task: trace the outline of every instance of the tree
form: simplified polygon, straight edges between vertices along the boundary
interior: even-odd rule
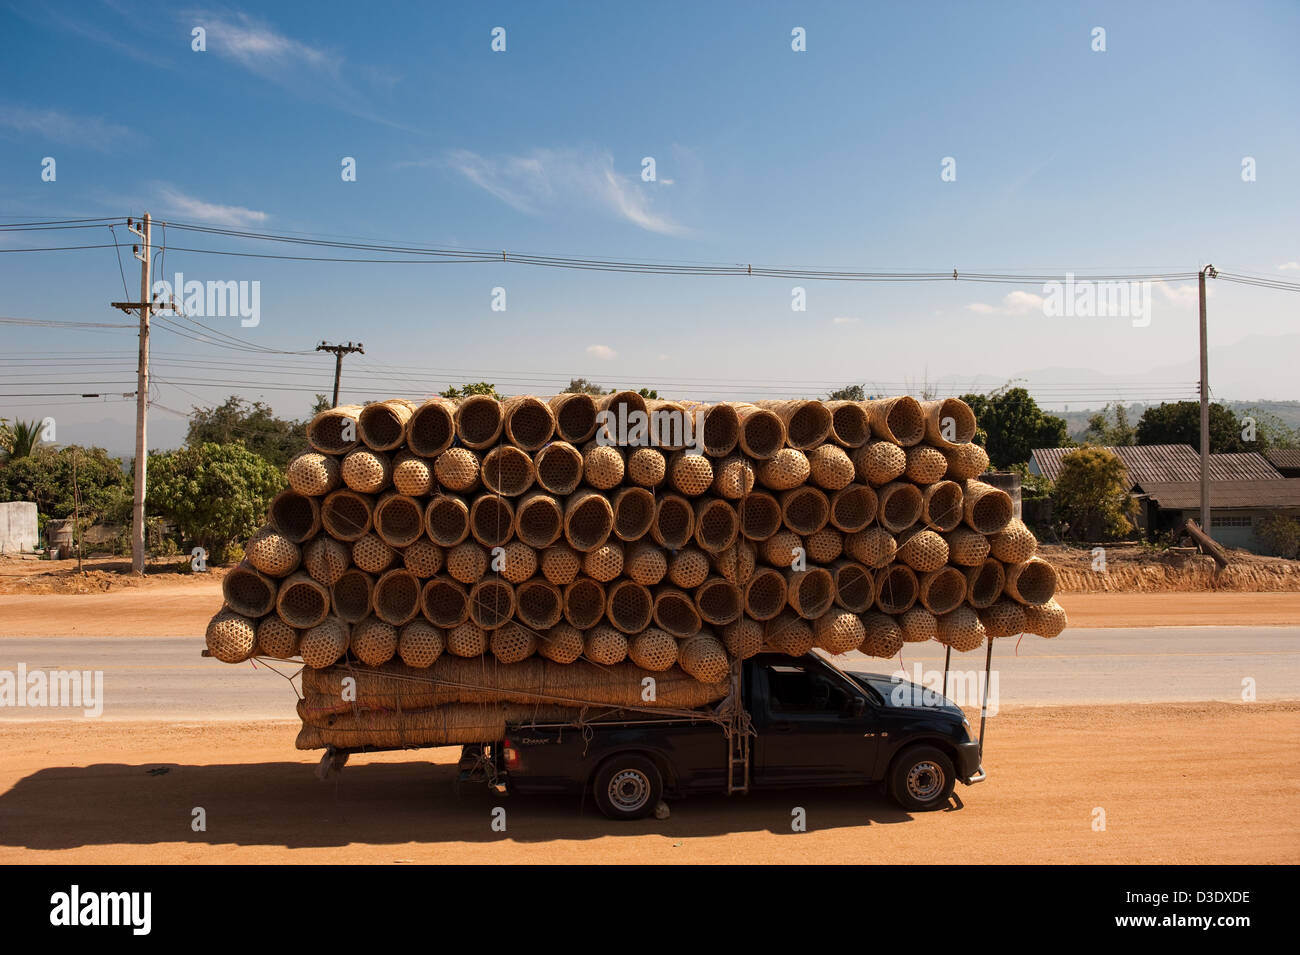
[[[827,396],[827,400],[832,401],[842,400],[853,401],[862,401],[866,400],[865,389],[863,384],[853,384],[834,390]]]
[[[40,441],[40,423],[35,421],[29,422],[15,421],[11,427],[5,419],[0,419],[0,460],[11,461],[29,456]]]
[[[978,425],[975,441],[986,448],[994,469],[1004,470],[1016,464],[1027,462],[1033,449],[1069,446],[1068,426],[1063,418],[1043,413],[1025,388],[1005,386],[986,395],[963,394],[962,398],[974,411]]]
[[[187,542],[204,546],[215,563],[223,560],[232,544],[249,536],[261,525],[271,500],[284,484],[281,468],[237,443],[226,444],[206,443],[199,446],[150,455],[147,505],[151,511],[175,522]]]
[[[190,418],[185,443],[192,448],[209,443],[222,444],[238,444],[259,455],[277,467],[282,468],[296,455],[307,448],[306,421],[291,421],[276,417],[269,406],[259,401],[251,404],[237,396],[231,396],[223,404],[209,408],[194,408]]]
[[[119,459],[110,457],[104,449],[72,445],[63,448],[37,447],[28,455],[10,460],[7,466],[0,470],[0,494],[4,499],[35,502],[40,514],[47,519],[64,519],[72,517],[76,509],[73,474],[74,462],[76,471],[75,491],[79,491],[83,522],[125,523],[130,520],[132,484]]]
[[[1242,425],[1243,444],[1249,450],[1261,452],[1271,449],[1292,449],[1300,447],[1300,430],[1290,428],[1280,416],[1262,408],[1252,407],[1247,409],[1241,419]],[[1253,422],[1253,441],[1245,425]]]
[[[1108,446],[1133,446],[1136,442],[1136,428],[1129,423],[1127,408],[1122,404],[1117,403],[1107,405],[1102,411],[1092,415],[1089,419],[1087,429],[1084,434],[1085,442]]]
[[[1300,554],[1300,520],[1276,511],[1269,511],[1256,525],[1256,536],[1272,555],[1295,560]]]
[[[637,392],[641,397],[653,400],[659,397],[657,390],[652,390],[642,386]]]
[[[1146,408],[1137,426],[1136,437],[1138,445],[1187,444],[1199,450],[1200,444],[1200,407],[1197,401],[1172,402]],[[1242,440],[1242,427],[1235,413],[1218,402],[1209,404],[1210,442],[1210,453],[1228,453],[1250,450]]]
[[[1134,529],[1130,518],[1135,504],[1128,493],[1126,471],[1118,456],[1104,448],[1086,446],[1065,455],[1051,494],[1055,516],[1062,525],[1063,536],[1069,536],[1082,541],[1110,540],[1126,536]]]
[[[568,386],[564,388],[562,393],[581,393],[594,395],[598,396],[613,393],[615,389],[606,389],[602,386],[594,382],[591,382],[584,378],[576,378],[571,380]]]
[[[502,396],[497,392],[494,384],[483,382],[464,384],[460,389],[452,386],[440,393],[441,398],[458,399],[476,395],[486,395],[500,400]]]

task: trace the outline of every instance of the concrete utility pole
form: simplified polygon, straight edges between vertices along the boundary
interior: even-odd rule
[[[139,302],[112,302],[111,306],[128,313],[138,309],[140,320],[137,383],[136,433],[132,519],[132,568],[134,575],[143,576],[145,569],[145,507],[147,460],[147,428],[149,337],[151,305],[151,216],[146,212],[138,228],[131,218],[127,220],[128,230],[142,241],[133,248],[133,254],[141,263],[141,280]]]
[[[349,341],[346,345],[332,345],[323,341],[317,346],[316,351],[325,351],[334,353],[336,358],[336,365],[333,392],[333,406],[337,408],[339,401],[339,390],[343,355],[351,353],[364,353],[363,345],[359,342],[355,344]]]
[[[1216,277],[1217,273],[1212,265],[1207,265],[1198,273],[1199,305],[1200,394],[1200,514],[1202,531],[1212,539],[1209,464],[1209,449],[1210,445],[1208,367],[1206,290],[1206,276]]]

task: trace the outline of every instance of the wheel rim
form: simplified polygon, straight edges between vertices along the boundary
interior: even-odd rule
[[[909,771],[907,779],[907,791],[913,798],[923,801],[929,801],[938,795],[943,789],[945,782],[945,776],[943,770],[933,761],[926,760],[915,763]]]
[[[628,769],[616,773],[611,779],[607,788],[607,795],[612,805],[622,812],[634,812],[644,807],[649,801],[651,790],[651,783],[648,777],[640,770]]]

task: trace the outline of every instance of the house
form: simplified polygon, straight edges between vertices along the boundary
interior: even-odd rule
[[[1200,453],[1187,444],[1161,445],[1104,447],[1122,460],[1128,475],[1130,491],[1143,482],[1165,482],[1200,481]],[[1282,479],[1283,475],[1260,453],[1209,454],[1209,470],[1211,481],[1245,481]],[[1055,481],[1060,472],[1062,459],[1075,448],[1034,449],[1028,464],[1029,473],[1045,475],[1049,480]]]
[[[1275,469],[1285,477],[1290,478],[1300,477],[1300,449],[1273,449],[1266,452],[1264,456]]]

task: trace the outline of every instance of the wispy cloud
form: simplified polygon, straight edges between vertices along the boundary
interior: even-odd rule
[[[615,350],[603,344],[595,344],[587,346],[586,351],[587,355],[603,360],[611,360],[617,357]]]
[[[284,73],[288,69],[303,65],[314,68],[333,69],[340,61],[323,50],[286,36],[244,14],[237,14],[232,18],[206,13],[194,14],[195,22],[206,30],[208,50],[235,60],[250,71],[267,76]]]
[[[1165,300],[1180,308],[1193,308],[1199,305],[1199,291],[1196,283],[1185,283],[1173,284],[1166,282],[1157,282],[1154,286]],[[1213,295],[1213,290],[1207,286],[1207,298]]]
[[[0,126],[14,131],[24,136],[35,136],[48,141],[100,150],[107,149],[129,136],[131,131],[126,127],[97,117],[76,116],[51,109],[45,110],[35,110],[18,107],[0,106]]]
[[[524,155],[488,157],[464,149],[448,152],[441,162],[467,180],[513,208],[531,215],[538,215],[548,209],[563,206],[586,205],[652,232],[669,235],[688,234],[687,228],[653,209],[649,196],[636,185],[641,180],[616,172],[612,155],[606,151],[560,150],[538,149]],[[403,165],[431,165],[427,161]]]
[[[1037,311],[1041,312],[1044,305],[1044,298],[1034,293],[1017,290],[1005,295],[1000,305],[993,305],[985,303],[973,303],[966,306],[967,310],[980,314],[1024,315]]]
[[[1282,271],[1293,270],[1300,270],[1300,261],[1293,260],[1288,262],[1280,264],[1277,268]]]
[[[207,223],[232,227],[240,227],[265,223],[270,217],[266,212],[235,206],[213,203],[183,193],[171,186],[165,185],[158,188],[157,197],[165,211]]]

